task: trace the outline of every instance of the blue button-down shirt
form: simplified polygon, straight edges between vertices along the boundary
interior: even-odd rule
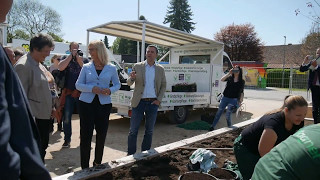
[[[144,91],[142,97],[143,98],[155,98],[158,96],[156,96],[154,80],[155,80],[155,65],[150,66],[146,61],[145,66],[145,82]]]

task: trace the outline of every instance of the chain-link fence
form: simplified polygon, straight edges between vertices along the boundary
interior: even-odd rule
[[[283,100],[286,95],[290,94],[297,95],[301,95],[307,99],[307,101],[311,101],[310,92],[311,91],[307,91],[308,76],[308,72],[300,72],[299,69],[268,69],[261,67],[243,67],[243,75],[246,82],[245,91],[245,97],[250,98],[272,99],[277,100]]]

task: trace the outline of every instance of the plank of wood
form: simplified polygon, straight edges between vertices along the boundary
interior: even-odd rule
[[[233,148],[205,148],[203,149],[212,150],[233,150]],[[192,150],[196,150],[200,148],[194,147],[189,147],[183,146],[181,147],[177,147],[180,149]]]

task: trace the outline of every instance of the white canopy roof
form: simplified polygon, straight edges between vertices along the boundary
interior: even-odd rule
[[[223,43],[198,36],[178,30],[149,22],[145,20],[140,20],[136,21],[114,21],[94,27],[87,29],[88,33],[88,41],[89,39],[89,32],[93,32],[129,39],[136,41],[144,42],[151,44],[155,44],[168,47],[183,46],[183,45],[199,43],[210,44],[215,44],[223,46]]]

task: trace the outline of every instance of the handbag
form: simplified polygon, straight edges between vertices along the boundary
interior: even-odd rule
[[[57,85],[57,87],[63,89],[65,85],[66,79],[66,70],[62,71],[57,70],[53,70],[52,73],[53,76],[55,80],[55,82]]]

